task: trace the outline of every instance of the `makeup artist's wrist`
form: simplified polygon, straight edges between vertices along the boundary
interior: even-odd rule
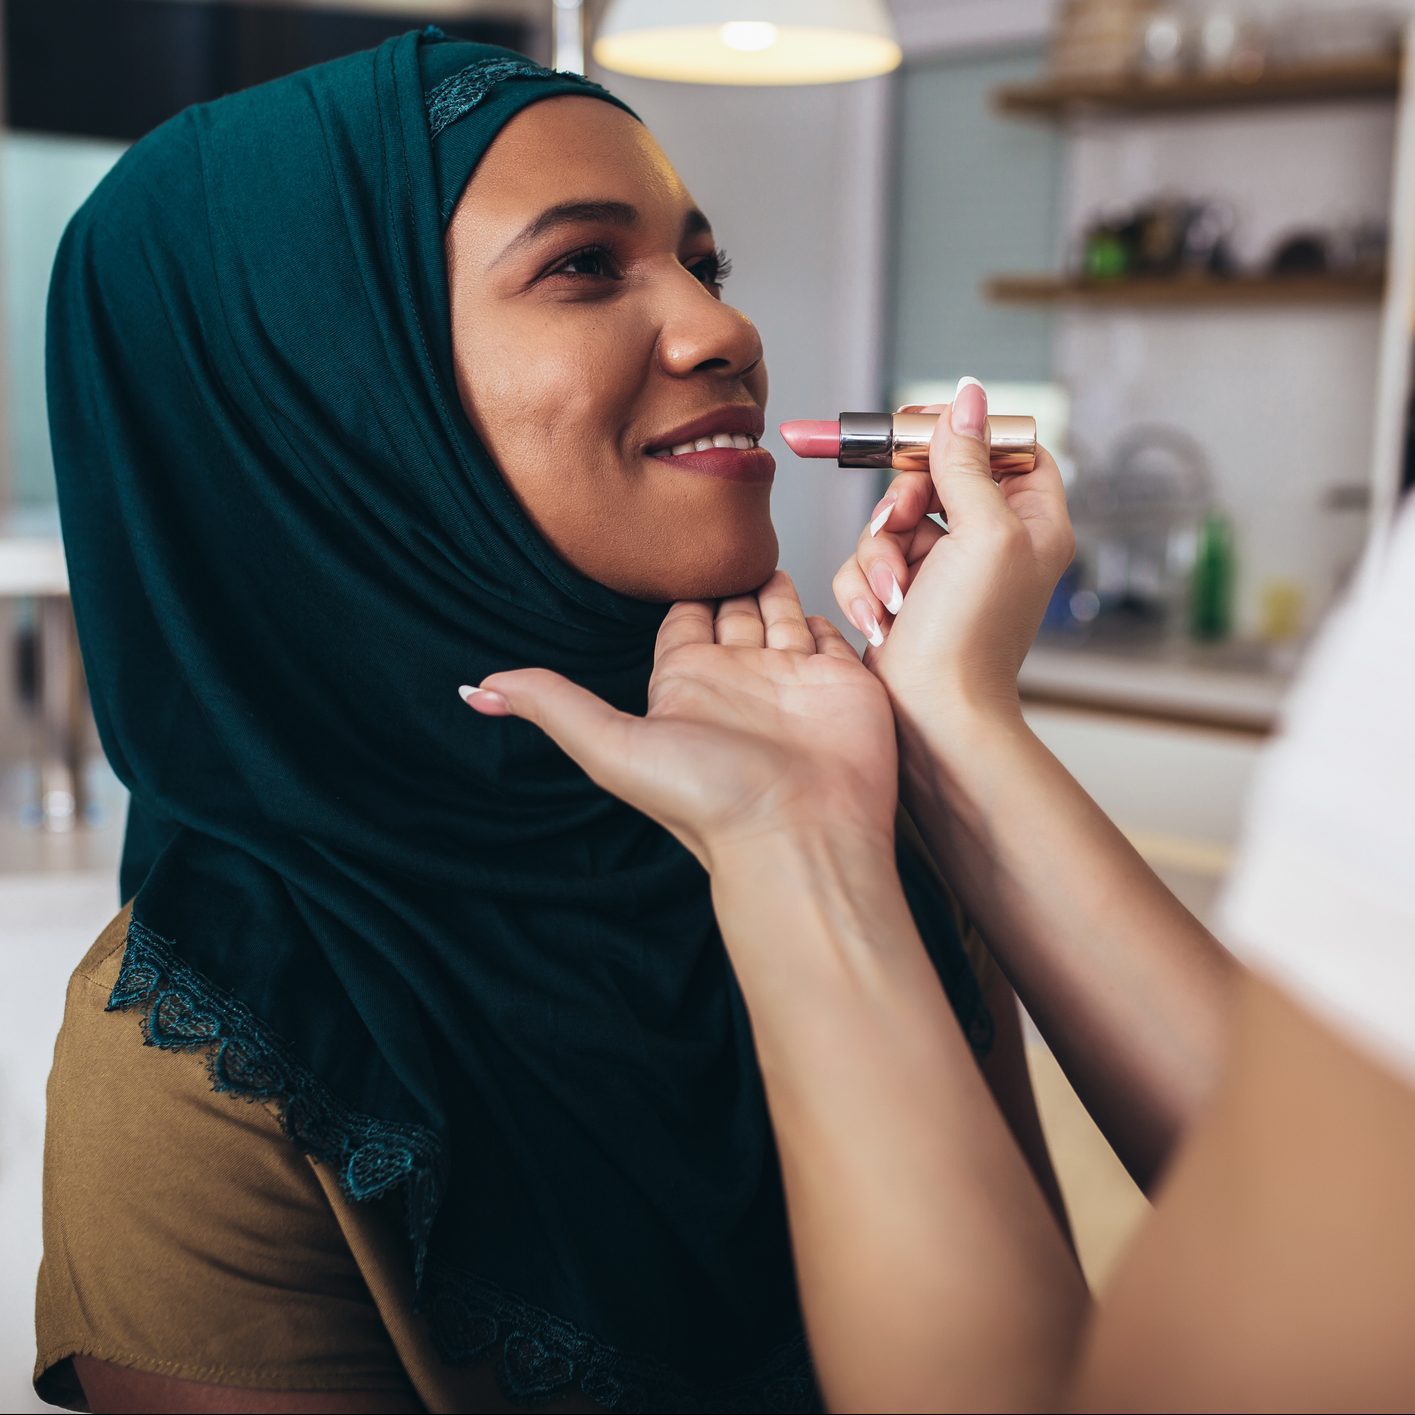
[[[901,793],[907,807],[921,798],[951,800],[967,788],[971,768],[985,760],[990,770],[1032,736],[1015,691],[1000,690],[958,690],[893,696],[901,767]]]

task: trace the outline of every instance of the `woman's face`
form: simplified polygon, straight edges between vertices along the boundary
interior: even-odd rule
[[[535,103],[508,122],[483,158],[456,207],[447,235],[453,350],[461,403],[521,505],[546,540],[582,574],[633,597],[657,601],[725,596],[760,586],[776,566],[777,542],[768,512],[773,461],[764,449],[672,455],[672,447],[724,433],[754,440],[761,435],[768,382],[759,337],[749,319],[722,301],[714,236],[670,165],[642,124],[602,100],[565,95]]]

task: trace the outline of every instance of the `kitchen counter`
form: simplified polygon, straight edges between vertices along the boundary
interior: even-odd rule
[[[1020,676],[1022,696],[1032,702],[1261,735],[1270,733],[1292,680],[1293,662],[1276,663],[1261,646],[1237,644],[1207,645],[1146,643],[1070,645],[1042,639],[1029,655]]]

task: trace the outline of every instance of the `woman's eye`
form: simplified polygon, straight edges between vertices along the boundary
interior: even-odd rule
[[[551,275],[562,274],[581,277],[618,278],[618,272],[608,252],[603,247],[590,247],[567,256],[546,273]]]
[[[688,268],[706,287],[720,287],[732,272],[732,262],[723,249],[717,248],[711,254],[692,263]]]
[[[609,251],[605,247],[593,246],[574,252],[560,260],[545,272],[545,276],[567,276],[582,280],[622,280],[622,274]],[[706,288],[717,290],[731,272],[731,261],[719,247],[709,254],[688,263],[687,268]]]

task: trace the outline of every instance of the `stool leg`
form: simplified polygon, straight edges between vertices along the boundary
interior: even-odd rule
[[[86,720],[84,681],[71,605],[67,597],[46,595],[38,600],[39,705],[41,742],[40,763],[40,797],[41,825],[45,830],[70,831],[83,819],[82,747]]]

